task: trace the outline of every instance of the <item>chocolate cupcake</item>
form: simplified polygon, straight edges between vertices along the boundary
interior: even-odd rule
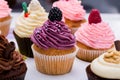
[[[15,50],[15,46],[14,42],[8,42],[8,40],[2,35],[0,35],[0,80],[24,80],[25,75],[27,70],[26,64],[24,63],[23,56],[16,51]]]
[[[120,46],[116,48],[116,50],[112,50],[108,51],[97,58],[93,61],[92,62],[88,67],[87,65],[86,71],[88,78],[88,80],[120,80],[120,51],[117,51],[120,50]],[[114,43],[118,43],[117,46],[120,42],[119,43],[117,42]]]
[[[23,12],[18,18],[16,22],[16,23],[15,27],[16,26],[13,32],[16,40],[18,44],[19,49],[21,53],[22,54],[28,57],[33,57],[33,54],[31,49],[32,41],[30,40],[30,36],[31,36],[35,28],[43,24],[45,20],[46,22],[47,18],[47,14],[44,9],[40,4],[38,0],[31,0],[31,1],[28,7],[27,6],[25,2],[22,4],[24,10]]]

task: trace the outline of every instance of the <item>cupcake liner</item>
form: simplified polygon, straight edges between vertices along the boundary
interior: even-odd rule
[[[19,37],[13,30],[13,33],[18,45],[20,53],[28,57],[34,58],[33,57],[33,52],[32,54],[31,45],[34,43],[29,39],[31,38],[23,38]]]
[[[1,23],[0,21],[0,30],[2,35],[7,36],[9,32],[11,20],[12,20],[10,17],[10,19],[2,21]]]
[[[54,56],[45,55],[38,52],[34,49],[33,44],[32,47],[33,52],[36,65],[37,70],[42,73],[54,75],[58,75],[67,73],[71,71],[74,59],[75,59],[76,53],[77,50],[72,53],[64,55]]]
[[[82,60],[90,62],[96,58],[100,55],[107,51],[107,50],[111,50],[110,49],[104,50],[90,50],[79,48],[78,52],[77,53],[77,57]],[[113,49],[112,47],[111,49]]]

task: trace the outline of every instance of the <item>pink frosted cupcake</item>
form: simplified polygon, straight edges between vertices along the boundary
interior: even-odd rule
[[[8,5],[8,3],[4,0],[0,0],[0,26],[1,34],[4,34],[2,35],[7,36],[9,32],[11,20],[11,14],[10,16],[11,10]]]
[[[115,40],[114,34],[108,24],[102,21],[98,10],[94,9],[93,9],[90,14],[89,19],[89,23],[85,22],[87,23],[82,24],[80,28],[75,32],[75,36],[77,41],[77,45],[79,48],[79,50],[77,54],[77,57],[83,60],[87,61],[91,61],[97,57],[101,54],[110,49],[113,48],[114,44],[114,38]]]
[[[55,7],[61,8],[59,9],[61,10],[63,14],[63,18],[65,21],[65,22],[69,27],[72,31],[73,34],[78,28],[79,26],[80,28],[80,24],[85,22],[86,21],[85,18],[85,13],[86,15],[85,9],[84,11],[82,4],[81,6],[81,1],[75,0],[61,0],[54,2],[53,5]]]

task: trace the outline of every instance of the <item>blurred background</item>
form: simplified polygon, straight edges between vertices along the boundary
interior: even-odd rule
[[[83,5],[85,10],[88,12],[91,12],[89,11],[93,8],[96,8],[100,10],[101,13],[119,13],[120,11],[120,3],[119,2],[120,0],[82,0],[82,5]],[[7,0],[5,1],[9,1],[8,2],[10,6],[13,10],[13,12],[21,12],[22,10],[22,5],[21,7],[22,2],[27,2],[29,5],[29,2],[32,0]],[[46,10],[48,13],[51,8],[53,2],[58,0],[39,0],[41,4]]]

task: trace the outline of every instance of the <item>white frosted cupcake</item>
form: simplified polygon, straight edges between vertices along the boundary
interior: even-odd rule
[[[120,80],[120,51],[112,50],[104,53],[100,56],[94,60],[92,62],[86,69],[87,75],[89,80]],[[120,48],[120,45],[119,46]]]
[[[27,56],[29,57],[33,57],[32,51],[31,48],[32,43],[30,39],[30,37],[32,34],[35,28],[39,26],[43,25],[44,21],[48,20],[47,19],[47,14],[44,9],[40,4],[38,0],[31,0],[30,5],[29,3],[28,9],[25,3],[23,3],[23,9],[26,10],[22,12],[22,13],[18,18],[16,22],[16,23],[15,27],[16,26],[13,32],[15,37],[18,44],[19,49],[22,54]]]

